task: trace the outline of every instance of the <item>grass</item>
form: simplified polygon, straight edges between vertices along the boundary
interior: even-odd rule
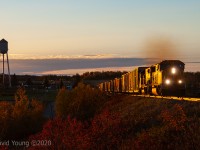
[[[71,135],[67,133],[73,133],[71,139],[75,140],[75,144],[88,141],[85,137],[93,135],[95,138],[90,139],[95,146],[99,147],[99,139],[102,145],[107,146],[107,140],[108,141],[120,149],[194,149],[198,149],[200,146],[200,102],[195,102],[164,99],[157,99],[153,97],[143,97],[120,94],[112,94],[108,95],[105,93],[99,93],[99,91],[81,84],[70,92],[63,89],[58,93],[57,102],[58,102],[59,98],[62,103],[58,103],[57,107],[58,111],[60,106],[64,112],[62,116],[66,119],[59,123],[58,120],[52,121],[52,127],[48,128],[51,134],[54,127],[56,135],[59,141],[64,141]],[[36,99],[45,103],[55,101],[58,90],[44,90],[46,89],[35,90],[27,89],[26,93],[30,99]],[[69,122],[69,115],[79,120],[73,120],[69,123],[72,125],[65,135],[67,137],[63,137],[63,126],[66,130],[66,122]],[[76,142],[76,137],[82,141],[80,142]],[[90,117],[83,119],[87,115]],[[44,129],[46,129],[46,125],[43,125]],[[66,103],[68,101],[71,103]]]
[[[127,130],[123,133],[124,137],[120,149],[179,149],[183,148],[184,149],[198,148],[200,146],[199,142],[200,138],[200,102],[195,102],[175,100],[164,99],[160,99],[145,97],[140,97],[128,95],[118,94],[114,94],[116,95],[110,96],[111,100],[106,103],[102,109],[106,107],[110,110],[112,114],[118,113],[123,125],[122,128]],[[166,142],[168,146],[165,147]],[[154,145],[154,147],[150,146]]]
[[[34,90],[30,89],[26,89],[26,93],[29,99],[36,99],[43,102],[55,101],[56,97],[58,91],[57,90],[53,90],[37,89]],[[15,91],[13,88],[12,91],[5,91],[0,94],[0,101],[14,101],[15,99]]]
[[[51,90],[40,89],[36,90],[27,90],[27,92],[26,92],[29,98],[32,99],[36,99],[40,101],[46,102],[51,101],[55,101],[56,97],[56,96],[58,92],[57,90]]]

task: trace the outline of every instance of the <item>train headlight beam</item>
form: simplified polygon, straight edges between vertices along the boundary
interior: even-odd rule
[[[166,79],[165,82],[168,86],[170,84],[170,80],[168,79]]]
[[[176,68],[173,67],[171,70],[171,73],[174,74],[176,73]]]
[[[178,80],[178,83],[181,84],[182,84],[182,80]]]

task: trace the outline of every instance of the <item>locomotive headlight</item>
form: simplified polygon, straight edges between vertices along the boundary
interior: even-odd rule
[[[170,84],[170,80],[168,79],[166,79],[165,82],[168,86]]]
[[[182,80],[178,80],[178,83],[181,84],[182,84]]]
[[[175,74],[176,72],[176,68],[172,68],[171,71],[172,74]]]

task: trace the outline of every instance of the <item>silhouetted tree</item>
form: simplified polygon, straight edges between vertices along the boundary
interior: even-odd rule
[[[60,79],[60,84],[59,85],[60,89],[64,87],[64,84],[62,79]]]
[[[12,77],[11,84],[12,82],[12,86],[17,86],[19,83],[16,75],[15,73]]]
[[[47,77],[45,75],[45,78],[43,84],[45,88],[49,87],[49,81]]]
[[[74,81],[73,89],[75,87],[76,87],[81,80],[81,77],[78,73],[72,77]]]
[[[30,86],[33,85],[32,81],[33,80],[29,77],[26,82],[26,84]]]

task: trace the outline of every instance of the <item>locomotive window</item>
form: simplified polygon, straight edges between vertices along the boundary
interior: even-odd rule
[[[153,67],[151,68],[152,72],[153,72],[157,71],[155,69],[157,68]]]

